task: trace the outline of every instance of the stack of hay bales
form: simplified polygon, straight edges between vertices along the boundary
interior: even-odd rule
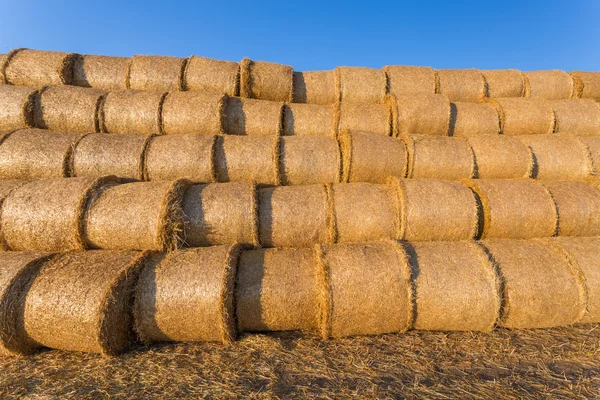
[[[238,63],[198,57],[183,58],[155,56],[111,57],[17,49],[0,59],[0,355],[30,355],[42,347],[113,355],[125,351],[131,342],[210,341],[229,343],[241,333],[295,330],[328,338],[404,332],[410,329],[488,331],[495,328],[542,328],[600,321],[600,87],[600,73],[588,72],[493,70],[436,70],[426,67],[388,66],[378,69],[341,66],[331,71],[296,72],[289,66],[245,59]]]

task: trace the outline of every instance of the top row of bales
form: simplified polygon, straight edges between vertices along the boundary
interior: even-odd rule
[[[204,91],[265,100],[320,104],[330,104],[340,101],[374,103],[383,103],[387,93],[396,95],[444,93],[451,101],[476,102],[485,98],[516,97],[531,97],[551,100],[577,98],[589,98],[600,100],[600,72],[568,72],[557,70],[522,72],[513,69],[509,70],[448,69],[436,70],[429,67],[401,66],[386,66],[381,69],[357,67],[339,67],[334,70],[299,72],[287,65],[244,59],[239,63],[194,56],[187,58],[137,55],[132,58],[90,55],[22,49],[17,49],[5,55],[0,55],[0,82],[26,86],[70,85],[110,90],[119,89],[131,89],[157,91]]]

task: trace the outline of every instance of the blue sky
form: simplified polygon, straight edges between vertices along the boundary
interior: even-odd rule
[[[539,0],[465,1],[347,1],[339,4],[322,1],[174,1],[80,1],[2,0],[0,15],[0,53],[19,47],[113,55],[154,54],[186,57],[193,54],[236,61],[244,57],[288,64],[299,70],[331,69],[338,65],[358,65],[378,68],[386,64],[424,65],[440,68],[495,68],[589,70],[600,71],[600,0],[571,1]]]

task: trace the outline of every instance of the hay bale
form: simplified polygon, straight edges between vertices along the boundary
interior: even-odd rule
[[[30,127],[34,126],[33,113],[33,109],[37,90],[27,87],[7,85],[0,85],[0,133],[7,133],[19,129]]]
[[[37,97],[33,111],[35,126],[39,128],[60,131],[78,133],[87,133],[100,132],[100,128],[98,114],[102,100],[105,96],[105,92],[101,90],[68,86],[59,86],[55,87],[46,87],[40,91]]]
[[[73,62],[75,58],[75,54],[69,53],[24,49],[18,49],[9,55],[4,71],[5,79],[6,83],[19,86],[28,86],[37,87],[49,85],[55,86],[71,84],[73,67]]]
[[[80,140],[74,147],[72,155],[72,168],[71,175],[79,177],[96,177],[112,175],[125,179],[138,180],[144,180],[144,161],[145,151],[151,136],[132,134],[113,135],[100,133],[87,135]]]
[[[238,327],[240,331],[281,331],[298,330],[311,332],[318,331],[319,325],[318,321],[319,309],[317,287],[315,250],[309,248],[303,249],[265,249],[245,251],[241,255],[238,269],[236,297]]]
[[[132,317],[130,307],[132,299],[132,294],[139,270],[144,261],[145,255],[134,251],[87,251],[66,253],[47,262],[33,282],[25,298],[24,325],[27,334],[39,345],[57,349],[100,353],[104,355],[116,355],[127,349],[132,339]]]
[[[596,100],[600,100],[600,73],[596,72],[591,72],[575,71],[570,73],[570,74],[575,82],[579,83],[580,87],[580,98],[587,98]]]
[[[411,264],[414,278],[416,305],[416,316],[413,329],[426,330],[465,331],[490,331],[494,326],[499,316],[501,306],[500,283],[493,266],[484,250],[474,242],[424,242],[411,244],[413,257]]]
[[[568,135],[531,135],[519,137],[520,140],[531,149],[534,157],[534,170],[532,177],[540,179],[575,179],[587,177],[592,174],[592,161],[587,147],[580,141],[576,138]]]
[[[600,106],[595,100],[589,99],[572,99],[570,100],[558,100],[550,101],[550,104],[554,111],[556,119],[555,133],[569,133],[580,136],[600,136]]]
[[[106,183],[108,179],[75,178],[38,180],[22,185],[11,192],[4,201],[2,207],[0,225],[4,241],[8,249],[18,251],[67,251],[85,248],[82,222],[90,194]]]
[[[157,264],[148,266],[141,270],[135,293],[134,314],[136,331],[142,342],[147,343],[162,341],[212,341],[226,343],[233,341],[236,335],[234,300],[234,291],[236,272],[240,250],[238,245],[179,250],[168,254]]]
[[[476,69],[444,69],[436,71],[439,78],[439,93],[446,95],[451,102],[475,102],[480,101],[486,96],[485,84],[485,80],[481,72]]]
[[[128,249],[165,251],[175,249],[180,245],[183,228],[183,221],[182,202],[187,186],[187,182],[183,180],[175,181],[142,182],[108,185],[99,190],[90,201],[84,222],[86,243],[90,248],[124,250]]]
[[[427,94],[431,95],[436,93],[437,80],[435,71],[431,67],[408,66],[395,66],[385,66],[383,69],[387,77],[389,93],[398,96],[402,95]]]
[[[16,189],[21,186],[27,183],[26,181],[16,180],[0,180],[0,211],[4,201],[9,194]],[[8,250],[5,242],[2,236],[1,227],[0,225],[0,250]]]
[[[155,136],[150,140],[144,157],[145,165],[145,180],[155,181],[162,180],[171,180],[184,178],[193,182],[204,183],[216,181],[213,157],[216,137],[203,135],[168,135],[166,136]]]
[[[556,206],[552,197],[546,188],[538,181],[527,179],[521,180],[473,180],[467,183],[479,197],[482,205],[483,216],[482,221],[481,238],[510,238],[523,239],[539,237],[550,237],[555,235],[557,229],[558,217]]]
[[[579,141],[583,143],[586,147],[588,151],[590,157],[592,168],[592,175],[596,176],[600,175],[600,137],[578,137]]]
[[[162,123],[161,110],[165,94],[147,91],[126,90],[110,92],[105,98],[100,110],[100,114],[101,131],[107,133],[124,133],[147,134],[162,134]]]
[[[486,83],[486,96],[492,98],[500,98],[523,97],[525,93],[525,80],[521,72],[515,69],[509,69],[505,70],[485,70],[481,71]]]
[[[131,58],[123,57],[99,56],[91,55],[78,55],[75,59],[73,65],[73,78],[72,82],[73,86],[88,87],[107,90],[120,90],[127,89],[129,84],[129,70],[131,62]]]
[[[471,189],[457,182],[422,179],[398,179],[400,195],[400,239],[420,241],[437,240],[467,240],[475,238],[479,230],[479,206],[476,198]]]
[[[403,136],[414,134],[420,134],[446,136],[449,130],[450,116],[450,102],[446,96],[438,94],[417,94],[413,95],[407,95],[397,96],[398,131],[397,134]]]
[[[197,56],[191,56],[188,60],[184,73],[185,90],[191,91],[208,92],[237,96],[239,95],[239,82],[240,76],[239,65],[237,62],[233,62],[208,58]]]
[[[305,104],[292,103],[284,105],[282,135],[287,136],[313,136],[336,137],[335,107],[331,105]]]
[[[260,244],[264,247],[306,247],[321,243],[333,243],[335,239],[335,229],[331,204],[330,191],[326,185],[305,185],[307,186],[264,188],[258,190],[258,204],[259,236]]]
[[[542,182],[553,198],[556,205],[558,216],[558,221],[557,236],[600,236],[600,189],[584,182],[576,181],[545,181]]]
[[[293,79],[293,101],[296,103],[304,103],[325,105],[329,105],[338,101],[338,95],[335,74],[335,70],[328,70],[326,71],[318,71],[294,72]]]
[[[403,332],[411,327],[413,316],[412,291],[410,268],[406,254],[398,244],[389,242],[381,243],[345,244],[322,246],[316,250],[320,252],[318,275],[320,296],[320,316],[321,330],[323,338],[396,332]]]
[[[338,242],[356,242],[398,238],[400,231],[400,208],[397,187],[393,185],[380,185],[365,183],[332,184],[333,211],[335,216],[336,237]]]
[[[336,183],[340,182],[341,176],[341,159],[338,143],[335,139],[327,137],[283,137],[280,142],[280,163],[281,185],[298,185],[322,183]]]
[[[279,137],[238,137],[225,135],[216,138],[214,158],[214,165],[218,182],[254,181],[262,185],[278,185],[280,177],[279,170]]]
[[[408,158],[405,142],[397,139],[367,132],[345,131],[340,134],[339,140],[342,157],[342,163],[343,169],[342,182],[361,182],[382,183],[386,182],[389,176],[406,177]]]
[[[254,246],[259,245],[258,230],[258,212],[257,197],[253,183],[234,182],[232,183],[219,183],[204,185],[193,185],[188,188],[183,200],[184,227],[183,236],[185,245],[192,247],[201,246],[221,245],[237,243]]]
[[[129,70],[129,88],[135,90],[139,90],[158,91],[162,92],[169,91],[178,91],[184,89],[184,70],[186,65],[187,59],[167,56],[156,56],[136,55],[132,58]]]
[[[245,58],[240,62],[240,96],[250,98],[283,102],[287,101],[291,102],[293,93],[293,68],[286,65],[268,62],[259,61],[255,61]]]
[[[523,135],[546,134],[553,133],[555,124],[555,117],[552,108],[548,102],[538,99],[516,98],[506,98],[502,99],[494,99],[492,104],[497,104],[500,119],[501,131],[504,135]]]
[[[453,110],[453,117],[450,122],[449,136],[468,136],[497,135],[500,133],[500,120],[498,112],[494,106],[486,103],[460,102],[450,104]]]
[[[568,99],[573,98],[575,87],[573,78],[566,72],[559,70],[542,70],[523,73],[525,78],[525,97],[538,98],[549,100]]]
[[[350,130],[363,131],[390,136],[393,131],[392,109],[389,104],[358,103],[346,102],[336,104],[337,127],[337,131],[341,132],[347,129]]]
[[[503,314],[499,322],[500,326],[507,328],[542,328],[569,325],[580,319],[585,309],[585,302],[583,296],[583,287],[566,258],[540,241],[498,240],[491,240],[482,242],[497,264],[499,272],[503,285]]]
[[[4,70],[8,59],[8,54],[0,54],[0,84],[4,84],[5,82]]]
[[[225,96],[219,94],[196,92],[170,92],[166,96],[162,106],[162,125],[163,133],[167,135],[176,134],[198,134],[211,135],[223,133],[222,120],[223,107],[226,101]]]
[[[237,135],[260,136],[276,136],[281,134],[283,121],[283,103],[270,101],[230,97],[226,100],[223,117],[223,131],[228,134]]]
[[[474,175],[475,163],[473,152],[466,139],[462,138],[440,137],[425,135],[415,135],[406,139],[409,159],[407,177],[412,178],[426,178],[437,179],[458,180],[472,177]]]
[[[385,72],[379,69],[359,67],[345,67],[343,66],[336,69],[336,78],[339,91],[339,100],[343,102],[368,103],[382,103],[387,93],[387,80]]]
[[[473,152],[476,166],[474,178],[487,179],[501,179],[530,178],[533,166],[533,161],[532,154],[529,148],[516,138],[504,135],[483,135],[466,138]]]

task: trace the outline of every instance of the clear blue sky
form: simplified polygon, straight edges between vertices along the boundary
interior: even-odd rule
[[[559,68],[600,71],[600,0],[564,1],[549,0],[443,1],[347,1],[340,5],[323,1],[187,1],[80,1],[2,0],[0,12],[0,53],[19,47],[113,55],[154,54],[186,57],[192,54],[237,61],[244,57],[288,64],[299,70],[331,69],[337,65],[358,65],[378,68],[387,64],[424,65],[440,68],[515,68],[526,70]]]

